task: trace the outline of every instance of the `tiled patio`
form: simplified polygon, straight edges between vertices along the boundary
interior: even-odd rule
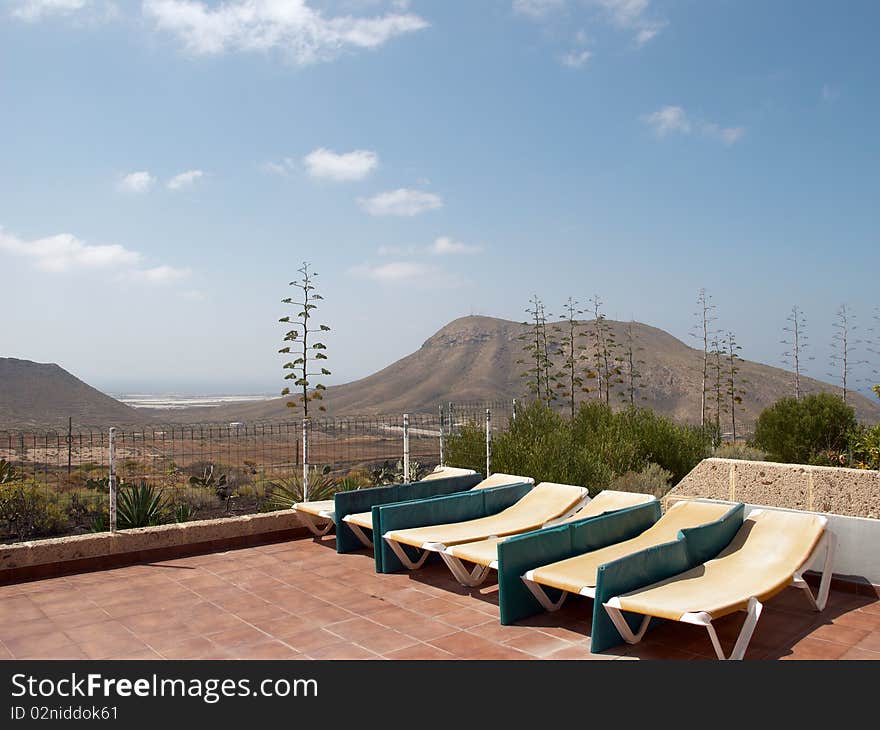
[[[452,580],[442,565],[430,566],[414,574],[375,575],[371,555],[336,555],[332,537],[320,543],[309,539],[0,587],[0,658],[109,659],[113,658],[266,659],[610,659],[631,658],[696,659],[714,656],[704,629],[668,623],[653,630],[639,646],[623,646],[599,656],[589,654],[590,601],[572,598],[559,613],[541,615],[518,626],[499,625],[496,586],[492,583],[477,589],[464,589]],[[833,592],[823,615],[809,611],[800,593],[791,589],[767,604],[746,658],[819,659],[880,659],[880,601],[844,592]],[[742,615],[718,623],[719,633],[729,647],[739,629]]]

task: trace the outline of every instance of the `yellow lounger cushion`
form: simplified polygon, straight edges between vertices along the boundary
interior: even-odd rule
[[[787,586],[795,573],[811,555],[824,532],[824,519],[816,515],[771,511],[763,511],[746,519],[731,543],[714,559],[687,572],[620,597],[621,610],[676,620],[688,612],[707,612],[713,620],[733,612],[745,609],[751,596],[765,602]]]
[[[454,467],[437,467],[436,469],[418,481],[428,481],[447,478],[457,476],[462,476],[476,473],[474,470]]]
[[[675,540],[679,531],[683,528],[696,526],[717,520],[729,511],[731,506],[727,504],[692,502],[678,502],[651,527],[635,538],[534,569],[532,580],[543,585],[575,593],[587,587],[595,587],[598,568],[604,564],[647,548]]]
[[[384,536],[394,541],[418,547],[426,543],[438,543],[450,545],[519,533],[539,528],[547,521],[566,515],[585,497],[587,490],[581,487],[544,482],[535,487],[514,504],[494,515],[462,522],[393,531]]]
[[[562,522],[568,522],[596,516],[609,512],[641,504],[653,500],[652,496],[636,493],[629,493],[610,490],[605,490],[592,499],[580,510]],[[449,550],[455,557],[485,566],[489,566],[493,562],[497,560],[497,544],[507,538],[496,538],[458,545]]]
[[[500,474],[495,474],[471,488],[472,490],[488,488],[501,486],[509,484],[517,484],[532,480],[522,477],[512,475]],[[372,529],[372,511],[359,513],[349,514],[344,519],[346,522],[355,524],[363,528]],[[471,470],[444,468],[451,471],[469,473],[473,473]],[[454,476],[449,474],[445,474],[442,476]]]
[[[298,503],[294,505],[293,509],[300,512],[304,512],[319,517],[331,519],[335,508],[333,499],[328,500],[313,501]]]
[[[520,476],[496,473],[478,483],[471,489],[473,490],[497,487],[507,485],[518,484],[526,482],[533,483],[534,479]]]
[[[352,523],[363,528],[372,529],[372,511],[349,514],[344,517],[344,521],[348,523]]]

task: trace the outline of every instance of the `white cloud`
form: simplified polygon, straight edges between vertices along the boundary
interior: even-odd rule
[[[574,50],[566,53],[561,56],[560,61],[563,65],[569,68],[578,69],[583,67],[591,57],[592,53],[588,50]]]
[[[479,246],[471,245],[455,241],[448,237],[438,237],[429,248],[430,253],[437,255],[462,254],[468,254],[479,253],[483,249]]]
[[[563,7],[565,0],[514,0],[513,5],[513,11],[517,14],[529,16],[533,18],[541,18]]]
[[[178,190],[192,186],[196,181],[204,176],[204,172],[200,170],[189,170],[176,175],[169,180],[166,185],[169,190]]]
[[[65,274],[86,271],[100,271],[120,277],[152,284],[162,284],[186,278],[189,274],[188,270],[162,265],[144,269],[140,267],[144,259],[143,255],[118,244],[102,245],[89,244],[69,233],[64,233],[28,241],[7,233],[0,227],[0,252],[21,257],[32,262],[36,269],[55,274]]]
[[[733,144],[743,137],[745,130],[743,127],[722,127],[713,123],[704,123],[700,125],[700,131],[706,136],[720,141],[727,145]]]
[[[322,147],[314,150],[302,159],[310,176],[316,178],[337,181],[357,181],[365,179],[378,165],[378,155],[374,152],[367,150],[356,150],[346,153],[338,153]]]
[[[78,269],[106,269],[137,265],[141,260],[141,255],[120,245],[97,245],[87,244],[71,234],[64,233],[30,241],[25,241],[9,234],[0,229],[0,250],[27,258],[33,262],[35,267],[44,271],[60,273]]]
[[[269,162],[263,163],[260,167],[264,172],[281,176],[286,177],[295,169],[296,163],[290,158],[285,158],[279,162]]]
[[[166,284],[186,278],[190,275],[189,269],[181,269],[166,265],[161,265],[147,269],[137,270],[131,272],[132,278],[151,284]]]
[[[706,137],[720,141],[726,145],[731,145],[740,140],[745,134],[745,127],[724,127],[715,123],[698,120],[692,120],[684,109],[679,106],[666,106],[655,112],[641,116],[642,120],[654,129],[656,135],[661,138],[673,133],[689,134],[695,131]]]
[[[458,288],[467,283],[462,277],[454,275],[437,266],[419,262],[403,260],[398,260],[378,265],[363,265],[352,267],[348,273],[359,278],[390,285],[401,286],[412,285],[422,288],[443,289]]]
[[[391,13],[374,17],[355,17],[350,15],[329,17],[309,6],[305,0],[231,0],[214,6],[198,0],[143,0],[143,14],[155,22],[157,27],[177,37],[190,53],[210,55],[232,50],[243,51],[264,51],[279,49],[287,53],[295,63],[302,65],[331,60],[349,49],[370,49],[377,48],[396,36],[426,28],[429,24],[422,18],[412,13]]]
[[[125,175],[120,182],[120,187],[123,191],[133,193],[144,193],[149,191],[156,182],[156,178],[151,175],[148,171],[137,171]]]
[[[364,211],[374,216],[414,216],[427,211],[441,208],[443,204],[442,198],[436,194],[415,190],[402,188],[393,191],[389,191],[378,194],[370,198],[359,198],[358,202]]]
[[[18,0],[14,5],[11,15],[28,22],[34,22],[46,17],[54,15],[68,15],[84,9],[88,4],[88,0]]]
[[[634,38],[636,45],[641,46],[651,40],[668,24],[664,21],[649,17],[650,0],[589,0],[594,4],[602,8],[608,17],[612,25],[622,30],[634,32]]]
[[[690,133],[691,129],[691,124],[684,109],[679,106],[666,106],[659,110],[649,114],[643,115],[642,119],[647,124],[653,128],[655,132],[659,137],[663,137],[672,132]]]
[[[351,272],[358,277],[381,281],[392,282],[411,279],[426,276],[434,272],[433,268],[423,263],[407,261],[395,261],[375,266],[364,265],[352,268]]]

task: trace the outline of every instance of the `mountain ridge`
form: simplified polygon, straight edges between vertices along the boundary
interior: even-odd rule
[[[524,397],[526,385],[518,359],[526,359],[520,337],[528,329],[521,323],[479,314],[456,318],[426,339],[417,350],[358,380],[326,388],[327,416],[396,414],[401,413],[435,413],[439,403],[506,400]],[[0,428],[42,427],[65,428],[70,414],[76,423],[101,426],[158,423],[184,423],[276,420],[298,416],[300,412],[285,408],[286,398],[232,404],[215,407],[196,407],[162,411],[134,409],[98,391],[56,365],[41,364],[12,358],[0,358]],[[702,353],[665,331],[650,324],[606,321],[616,340],[622,343],[627,327],[632,327],[635,345],[639,351],[643,376],[639,385],[639,403],[680,421],[694,423],[699,420]],[[793,390],[793,373],[765,364],[744,360],[739,362],[741,378],[746,381],[743,405],[737,409],[738,422],[747,429],[761,410]],[[880,403],[853,392],[850,401],[861,421],[880,421]],[[838,387],[811,378],[801,377],[804,392],[840,392]],[[593,320],[585,320],[578,327],[589,329]],[[585,337],[580,344],[586,348],[590,341]],[[723,423],[731,420],[722,413]]]

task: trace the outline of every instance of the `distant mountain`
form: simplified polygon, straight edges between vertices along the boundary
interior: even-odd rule
[[[470,316],[454,320],[424,342],[420,349],[368,377],[349,383],[327,388],[324,401],[330,415],[435,412],[438,404],[450,401],[483,401],[523,397],[525,386],[521,373],[525,367],[515,362],[523,357],[522,343],[518,338],[526,329],[519,323],[490,317]],[[638,386],[639,403],[681,421],[694,423],[699,421],[702,354],[663,330],[635,322],[632,326],[642,377]],[[783,369],[743,360],[739,365],[744,391],[743,402],[737,418],[746,427],[753,424],[761,410],[793,391],[793,375]],[[182,409],[169,415],[176,421],[248,421],[289,417],[283,398],[209,409]],[[851,402],[859,418],[871,422],[880,421],[880,404],[858,394],[851,394]],[[840,392],[834,386],[814,379],[802,378],[802,387],[807,392]],[[623,342],[628,323],[608,321],[617,342]]]
[[[45,428],[66,429],[69,417],[73,418],[74,427],[140,424],[146,421],[143,412],[129,407],[83,382],[56,364],[47,364],[13,358],[0,358],[0,428]]]

